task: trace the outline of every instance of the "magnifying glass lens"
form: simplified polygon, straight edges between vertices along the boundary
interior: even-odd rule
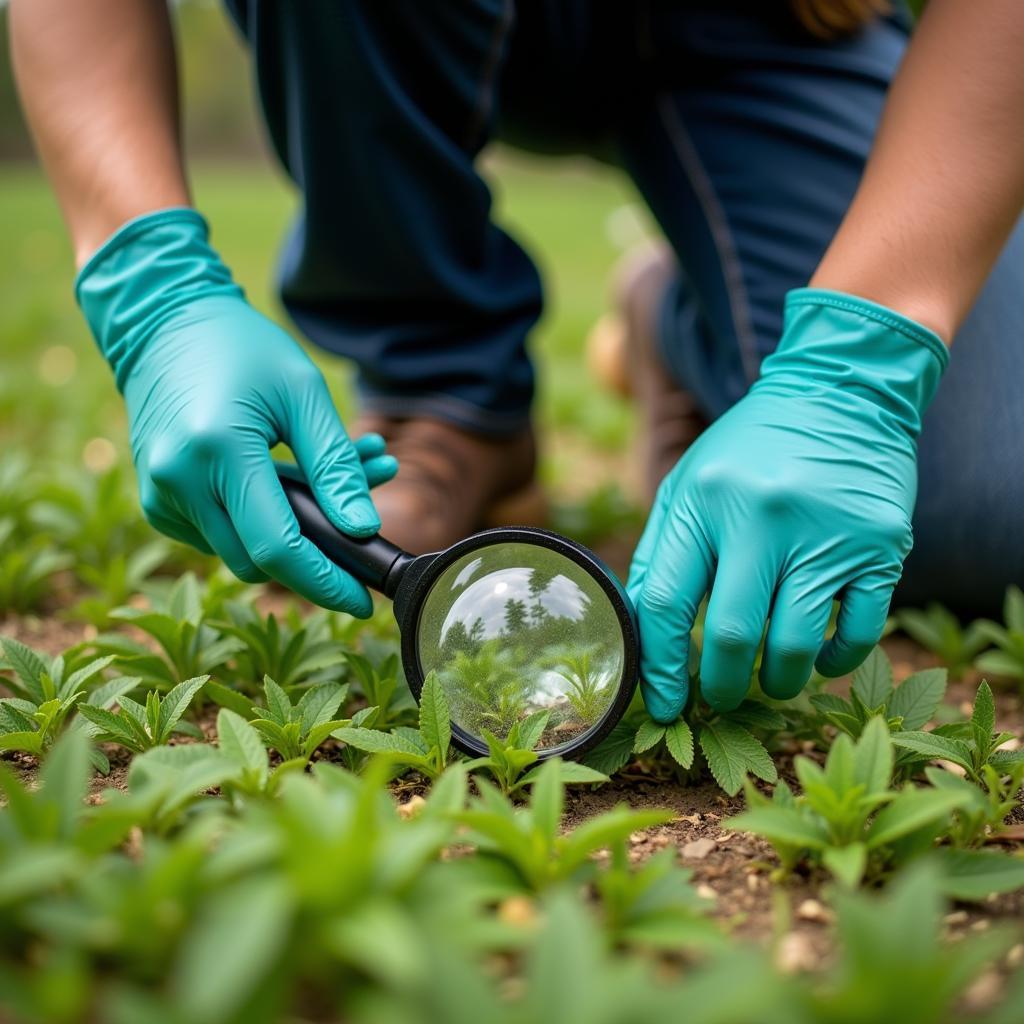
[[[518,721],[542,712],[548,715],[536,750],[544,751],[580,741],[601,723],[615,698],[624,674],[625,643],[621,621],[607,593],[587,569],[561,553],[538,544],[501,542],[469,551],[446,568],[432,584],[422,603],[417,630],[418,653],[423,674],[436,672],[448,699],[453,722],[471,736],[481,738],[485,730],[504,740]]]

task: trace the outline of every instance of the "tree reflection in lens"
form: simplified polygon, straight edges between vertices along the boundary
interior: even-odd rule
[[[537,749],[549,749],[582,735],[600,722],[612,702],[623,671],[624,652],[621,626],[609,598],[589,573],[561,553],[533,544],[503,543],[471,552],[449,566],[432,586],[421,611],[417,638],[422,672],[437,671],[451,706],[453,721],[478,738],[489,732],[503,739],[518,722],[540,711],[549,715]]]

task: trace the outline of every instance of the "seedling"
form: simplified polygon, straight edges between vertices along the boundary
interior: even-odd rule
[[[536,712],[516,722],[504,740],[484,729],[483,737],[488,747],[489,755],[471,760],[467,766],[472,770],[485,770],[492,776],[503,794],[508,795],[529,786],[537,780],[543,767],[530,768],[539,760],[536,748],[547,727],[551,712],[546,710]],[[596,783],[608,781],[607,775],[583,763],[558,761],[558,772],[563,783]]]
[[[12,611],[23,613],[37,608],[50,593],[53,576],[73,564],[70,557],[50,546],[46,541],[39,539],[22,543],[14,543],[14,521],[0,519],[0,612]]]
[[[65,729],[66,722],[80,704],[88,704],[95,708],[107,708],[140,683],[137,677],[120,677],[95,685],[102,673],[113,660],[110,656],[94,660],[71,670],[63,655],[52,658],[11,638],[0,638],[4,658],[0,665],[14,673],[3,681],[17,696],[0,700],[0,750],[24,751],[41,758],[46,756],[56,739]],[[100,751],[92,751],[93,765],[102,772],[109,771],[109,764]],[[87,692],[88,683],[94,683],[91,691]]]
[[[998,649],[981,654],[974,664],[982,672],[1024,682],[1024,594],[1018,586],[1010,586],[1006,593],[1003,612],[1004,625],[988,620],[979,620],[975,627],[985,639]]]
[[[985,786],[986,766],[1002,775],[1024,761],[1024,749],[1004,750],[998,748],[1016,737],[1010,732],[996,731],[994,698],[989,684],[983,680],[977,692],[970,721],[941,725],[930,731],[908,731],[895,734],[893,739],[897,746],[908,752],[906,760],[913,770],[929,760],[943,760],[952,762],[962,768],[974,782]]]
[[[206,623],[200,587],[194,575],[187,573],[170,589],[162,608],[150,610],[131,608],[116,609],[110,616],[114,620],[128,623],[150,636],[162,650],[162,656],[153,652],[149,646],[124,635],[114,633],[100,634],[92,644],[98,652],[115,655],[118,661],[143,678],[148,685],[167,691],[181,680],[209,674],[224,665],[244,645],[237,637],[223,635]]]
[[[223,707],[217,717],[218,748],[237,766],[238,772],[225,785],[234,792],[255,796],[272,796],[276,794],[283,779],[290,773],[304,770],[309,758],[304,755],[286,760],[271,769],[267,751],[256,728],[239,715]]]
[[[838,737],[829,752],[824,769],[807,757],[799,757],[793,762],[803,793],[795,797],[783,781],[778,784],[770,801],[748,783],[746,790],[748,810],[729,820],[730,827],[763,835],[775,848],[786,872],[805,858],[824,867],[846,887],[856,887],[866,875],[873,878],[932,845],[952,811],[967,804],[964,795],[947,789],[918,789],[909,785],[897,792],[890,788],[894,763],[893,741],[885,722],[877,716],[866,725],[858,742],[843,734]]]
[[[271,677],[265,676],[264,681],[266,708],[253,709],[254,719],[251,724],[270,748],[276,750],[285,761],[297,760],[306,763],[318,747],[336,730],[348,724],[349,719],[337,719],[335,715],[346,699],[348,687],[331,684],[322,684],[306,690],[297,703],[293,703],[287,693]]]
[[[330,635],[327,613],[319,611],[302,622],[294,611],[282,622],[273,612],[264,618],[249,603],[229,601],[225,603],[226,620],[210,623],[224,635],[235,637],[241,643],[235,655],[235,676],[241,680],[255,680],[270,676],[286,691],[298,685],[337,681],[341,673],[344,657]]]
[[[991,642],[976,622],[963,627],[957,617],[938,603],[931,603],[924,610],[904,609],[896,613],[896,621],[902,630],[924,648],[939,657],[952,679],[959,680],[971,666],[978,654],[986,648]]]
[[[192,724],[181,720],[184,713],[210,677],[202,676],[182,682],[174,687],[163,697],[155,690],[148,691],[144,705],[122,695],[118,699],[119,713],[88,705],[82,705],[79,713],[96,727],[92,732],[96,741],[117,744],[137,753],[168,743],[174,733],[179,733],[202,739],[202,733]]]
[[[479,796],[468,810],[456,815],[456,819],[470,829],[467,839],[489,856],[505,861],[516,870],[524,888],[538,891],[556,882],[572,879],[578,881],[592,874],[595,868],[591,855],[594,851],[621,841],[637,830],[664,823],[672,817],[668,811],[635,811],[621,807],[592,819],[567,835],[561,834],[561,822],[564,806],[565,766],[555,758],[544,763],[535,773],[533,790],[527,807],[517,807],[493,786],[481,779],[476,780]]]
[[[565,696],[577,721],[588,727],[595,725],[606,712],[613,695],[607,676],[601,673],[592,662],[592,651],[580,650],[561,655],[555,662],[555,670],[570,684]]]
[[[397,765],[415,769],[427,778],[436,779],[444,772],[450,760],[451,728],[450,712],[446,696],[436,673],[430,672],[424,681],[420,699],[417,728],[399,726],[389,732],[367,727],[352,726],[337,728],[332,735],[350,746],[367,753],[383,755]]]
[[[947,670],[938,668],[924,670],[911,675],[898,686],[894,686],[891,662],[881,647],[876,647],[854,674],[849,701],[830,693],[817,693],[810,697],[810,704],[834,727],[854,739],[858,739],[870,721],[876,717],[882,718],[893,732],[918,730],[933,717],[945,693],[947,682]]]
[[[82,561],[77,563],[75,571],[79,579],[93,591],[90,595],[78,601],[69,611],[69,617],[84,620],[100,629],[110,625],[110,613],[127,602],[131,597],[139,592],[150,577],[168,559],[171,548],[163,539],[157,539],[128,554],[118,552],[99,564]]]
[[[366,656],[349,651],[344,654],[350,671],[360,692],[368,705],[377,709],[373,726],[383,730],[409,721],[415,717],[415,702],[399,675],[400,669],[397,655],[391,653],[375,664]]]

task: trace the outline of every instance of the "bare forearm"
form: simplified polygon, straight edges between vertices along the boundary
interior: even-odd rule
[[[154,209],[189,203],[180,149],[175,54],[167,10],[163,0],[11,0],[12,59],[22,100],[37,146],[68,224],[79,266],[119,226],[132,217]]]
[[[812,280],[814,286],[844,291],[878,301],[930,327],[948,342],[970,308],[1024,205],[1024,9],[1019,0],[931,0],[893,85],[873,151],[854,202]]]

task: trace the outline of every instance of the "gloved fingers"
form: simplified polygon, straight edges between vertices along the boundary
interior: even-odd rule
[[[648,712],[655,721],[666,723],[674,721],[685,707],[689,692],[689,651],[694,620],[710,579],[711,559],[703,544],[687,526],[680,524],[675,516],[666,516],[662,521],[661,535],[651,550],[651,558],[636,598],[641,644],[641,691]]]
[[[795,573],[784,578],[779,585],[772,607],[759,676],[765,694],[775,699],[788,700],[800,693],[810,677],[816,659],[822,648],[832,606],[832,594],[821,590],[814,577],[802,573]]]
[[[704,625],[700,670],[701,692],[708,704],[720,711],[732,710],[741,703],[748,691],[758,649],[768,616],[775,579],[768,569],[730,547],[721,554],[712,585]]]
[[[386,441],[379,433],[371,432],[362,435],[354,441],[369,487],[373,488],[393,478],[398,473],[399,465],[397,458],[386,453]]]
[[[380,530],[380,520],[370,498],[367,477],[355,446],[349,438],[337,413],[322,375],[316,373],[303,385],[296,386],[289,409],[289,430],[286,439],[322,510],[337,528],[353,536],[368,536]]]
[[[365,618],[372,614],[372,601],[366,588],[332,562],[313,544],[302,535],[269,457],[254,460],[237,460],[236,465],[241,464],[236,475],[228,480],[224,500],[227,512],[252,563],[262,572],[318,605]]]
[[[204,554],[211,555],[215,553],[203,536],[194,525],[170,510],[154,489],[142,486],[140,496],[143,513],[148,523],[165,536],[195,548]]]
[[[636,607],[641,592],[671,499],[671,491],[670,478],[667,477],[660,485],[643,531],[632,558],[626,586],[628,594]]]
[[[841,603],[835,633],[824,646],[816,661],[817,671],[826,676],[833,677],[847,674],[857,668],[882,637],[892,595],[899,576],[898,570],[893,572],[876,572],[864,576],[847,585],[840,596]]]
[[[194,511],[194,515],[199,529],[212,549],[234,575],[248,583],[262,583],[269,577],[253,563],[226,512],[211,496],[210,500]]]

